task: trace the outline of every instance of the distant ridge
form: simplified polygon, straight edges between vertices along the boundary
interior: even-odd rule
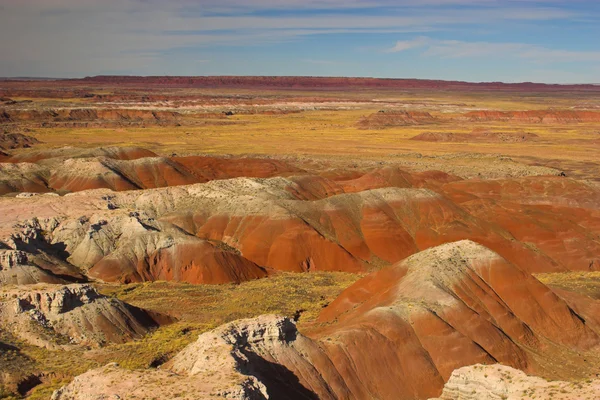
[[[306,88],[321,89],[344,88],[381,88],[400,89],[467,90],[533,90],[537,91],[576,90],[599,90],[600,86],[596,84],[550,84],[526,82],[520,83],[450,81],[437,80],[347,77],[253,76],[111,76],[95,76],[81,79],[73,79],[67,81],[91,84],[148,85],[154,85],[176,87],[224,87],[255,88],[259,87],[272,88]]]

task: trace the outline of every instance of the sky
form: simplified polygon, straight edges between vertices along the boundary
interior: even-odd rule
[[[98,75],[268,75],[335,76],[441,79],[445,80],[568,83],[600,83],[600,0],[56,0],[0,0],[0,77],[81,77]]]

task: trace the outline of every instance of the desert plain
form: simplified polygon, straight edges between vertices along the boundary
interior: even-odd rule
[[[0,80],[0,398],[70,399],[596,399],[600,392],[600,86],[487,83],[351,78],[253,77],[96,77],[66,80]]]

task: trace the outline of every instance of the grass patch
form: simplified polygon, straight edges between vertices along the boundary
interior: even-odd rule
[[[97,349],[80,348],[68,351],[53,351],[24,343],[5,331],[0,330],[0,343],[6,351],[0,352],[0,370],[14,372],[19,376],[40,375],[43,383],[32,390],[28,399],[48,399],[53,391],[70,382],[73,377],[111,362],[116,362],[127,369],[141,369],[157,366],[197,339],[198,335],[230,321],[266,314],[293,316],[299,310],[305,310],[300,317],[299,326],[314,321],[321,309],[334,299],[346,288],[359,279],[360,275],[344,273],[323,273],[297,274],[283,273],[272,277],[236,285],[194,285],[182,283],[160,282],[125,285],[101,285],[97,288],[103,293],[143,308],[177,317],[178,322],[161,328],[142,338],[123,344],[116,344]],[[15,393],[3,387],[0,380],[0,398],[16,399]]]

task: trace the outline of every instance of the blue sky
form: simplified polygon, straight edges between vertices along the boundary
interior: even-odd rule
[[[157,75],[280,75],[361,76],[482,81],[577,83],[600,83],[600,0],[323,0],[0,0],[0,76],[79,77],[102,74]]]

